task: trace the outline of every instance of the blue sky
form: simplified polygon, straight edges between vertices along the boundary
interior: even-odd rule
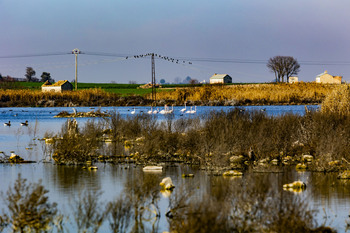
[[[226,59],[260,60],[258,64],[192,61],[192,65],[175,64],[161,59],[156,60],[156,80],[164,79],[171,83],[177,78],[182,80],[189,76],[200,81],[207,80],[213,73],[226,73],[232,76],[234,82],[268,82],[274,79],[273,73],[269,72],[264,62],[275,55],[292,56],[301,63],[301,71],[298,76],[302,81],[314,81],[317,74],[327,70],[330,74],[343,76],[345,80],[350,82],[350,32],[347,28],[350,23],[350,0],[270,0],[266,1],[256,0],[243,1],[239,0],[146,0],[62,0],[58,1],[36,0],[0,0],[0,74],[18,77],[24,77],[26,66],[32,66],[39,77],[43,71],[49,72],[55,80],[65,79],[74,80],[74,55],[69,54],[75,47],[86,53],[78,56],[79,72],[79,82],[108,82],[126,83],[133,81],[144,83],[151,81],[151,59],[125,59],[121,57],[110,57],[87,55],[91,52],[136,55],[152,52],[174,58],[209,58],[214,61]],[[6,56],[48,54],[57,52],[64,55],[56,56],[1,58]],[[309,61],[317,62],[317,65],[305,65]],[[348,65],[337,65],[344,61]]]

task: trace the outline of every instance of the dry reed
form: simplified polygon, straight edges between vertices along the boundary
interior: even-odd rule
[[[240,85],[232,85],[228,86],[218,85],[206,85],[201,87],[187,88],[178,88],[172,92],[162,92],[157,94],[157,98],[160,100],[174,100],[178,104],[182,104],[186,101],[200,101],[209,102],[209,104],[215,104],[215,102],[219,104],[243,105],[290,104],[314,104],[321,103],[324,98],[337,86],[335,85],[331,85],[311,83],[300,83],[296,84],[262,84]]]
[[[333,113],[343,115],[348,115],[350,112],[350,85],[346,84],[346,85],[339,86],[330,93],[325,99],[322,103],[322,108],[321,108],[323,113]]]
[[[143,97],[139,96],[122,97],[118,94],[106,92],[101,89],[90,89],[74,91],[67,91],[62,93],[50,92],[42,92],[38,90],[10,90],[12,89],[4,90],[0,89],[0,107],[32,106],[45,107],[68,106],[109,106],[132,105],[149,104]]]

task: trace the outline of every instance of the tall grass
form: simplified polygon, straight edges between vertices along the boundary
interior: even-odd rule
[[[343,115],[349,115],[350,113],[350,85],[346,84],[346,85],[339,86],[330,93],[325,99],[322,103],[322,112],[327,113],[333,113]]]
[[[338,85],[330,85],[311,83],[301,83],[297,84],[261,84],[239,85],[206,85],[198,87],[193,87],[170,89],[157,89],[157,104],[171,103],[181,105],[185,102],[191,102],[188,104],[205,105],[258,105],[281,104],[316,104],[321,103],[328,94],[338,87]],[[0,107],[29,106],[113,106],[138,105],[150,105],[152,102],[151,95],[146,95],[152,90],[134,89],[127,87],[127,89],[113,88],[111,90],[107,84],[108,89],[97,88],[95,89],[85,89],[77,91],[60,93],[43,93],[38,90],[20,90],[0,89]],[[89,84],[86,88],[90,87]]]
[[[333,85],[311,83],[299,83],[297,84],[261,84],[239,85],[232,85],[228,86],[224,85],[205,85],[201,87],[189,88],[178,88],[172,92],[162,92],[157,94],[157,99],[174,100],[178,104],[182,104],[186,101],[198,102],[202,101],[211,103],[212,104],[222,105],[226,104],[237,105],[254,105],[277,104],[314,104],[319,103],[337,86]]]
[[[45,92],[44,93],[38,90],[0,90],[0,107],[32,106],[36,106],[43,107],[47,106],[51,107],[58,106],[109,106],[132,105],[138,105],[142,104],[146,105],[150,103],[151,101],[144,100],[142,97],[138,96],[122,97],[121,95],[104,91],[100,89],[90,89],[75,91],[65,92],[61,93]]]

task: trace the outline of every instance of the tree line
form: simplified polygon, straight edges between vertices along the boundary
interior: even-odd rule
[[[36,71],[31,67],[26,67],[25,80],[29,82],[44,82],[48,81],[51,83],[55,82],[56,81],[52,78],[50,73],[48,72],[43,72],[40,77],[40,79],[36,77]],[[0,81],[3,82],[11,82],[18,81],[18,78],[15,78],[8,75],[6,76],[2,76],[0,73]]]
[[[300,65],[296,59],[290,56],[276,56],[269,59],[267,63],[267,67],[270,71],[274,73],[275,77],[275,82],[289,82],[289,78],[293,75],[297,75],[300,70]],[[36,77],[36,71],[31,67],[26,67],[25,79],[29,82],[44,82],[48,81],[52,83],[54,82],[54,80],[49,72],[43,72],[40,77],[40,79]],[[0,81],[18,81],[17,79],[10,76],[2,76],[0,73]],[[188,76],[183,82],[184,83],[194,84],[198,83],[198,80],[192,79]],[[163,84],[166,82],[165,79],[161,79],[160,83]]]

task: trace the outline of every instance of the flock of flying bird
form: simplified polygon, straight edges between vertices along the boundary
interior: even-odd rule
[[[131,59],[132,58],[143,58],[149,56],[157,57],[158,58],[171,62],[179,64],[182,60],[182,64],[183,64],[187,63],[191,65],[192,63],[193,62],[188,62],[184,60],[171,58],[166,56],[164,56],[157,54],[152,53],[148,53],[143,55],[138,55],[130,56]],[[128,56],[126,56],[125,59],[127,59],[130,57]]]
[[[174,112],[173,105],[172,105],[171,109],[166,105],[165,105],[163,110],[160,110],[159,112],[159,108],[156,108],[154,111],[152,106],[149,111],[146,112],[149,114],[170,114]],[[195,105],[195,109],[193,109],[192,105],[190,109],[187,109],[186,104],[185,102],[185,107],[179,111],[182,113],[193,114],[197,113],[196,112],[196,107]],[[131,111],[131,114],[135,114],[136,112],[135,106],[133,111]]]

